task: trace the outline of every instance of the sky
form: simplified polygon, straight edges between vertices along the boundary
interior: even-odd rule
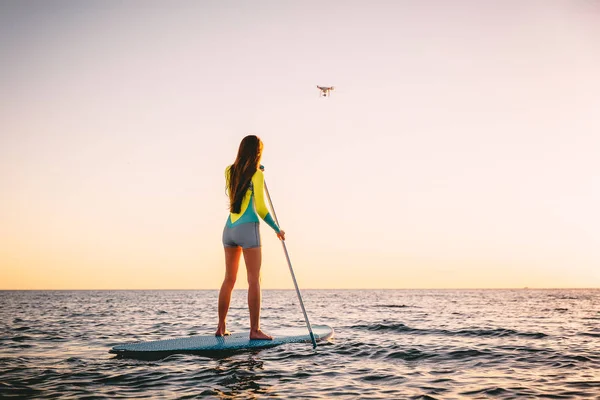
[[[282,229],[300,288],[600,288],[600,2],[592,0],[446,1],[63,1],[0,0],[0,289],[219,289],[225,271],[221,233],[228,213],[223,170],[234,161],[240,140],[247,134],[257,134],[264,142],[265,177]],[[283,251],[274,233],[263,223],[262,288],[293,288]],[[316,84],[336,87],[329,98],[320,97]],[[246,288],[243,262],[236,288]]]

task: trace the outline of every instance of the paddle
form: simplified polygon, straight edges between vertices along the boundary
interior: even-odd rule
[[[313,348],[317,348],[317,344],[309,321],[302,298],[295,276],[285,242],[285,240],[281,240],[284,251],[289,268],[296,291],[309,333],[313,344]],[[276,223],[280,227],[276,214],[265,180],[264,185],[268,200]],[[260,165],[260,169],[264,172],[264,166]]]

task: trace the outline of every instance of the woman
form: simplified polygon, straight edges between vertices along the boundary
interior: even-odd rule
[[[257,136],[249,135],[241,141],[236,159],[233,165],[226,168],[225,173],[230,205],[230,214],[225,225],[223,233],[223,240],[226,268],[225,277],[220,290],[218,307],[219,321],[215,336],[221,336],[231,334],[226,329],[226,318],[230,303],[231,295],[236,281],[240,258],[242,252],[247,269],[248,289],[248,304],[250,316],[250,339],[272,340],[272,336],[261,331],[260,324],[261,291],[260,286],[261,247],[258,215],[274,230],[280,240],[285,240],[285,232],[279,228],[271,216],[264,200],[264,176],[260,166],[263,144]]]

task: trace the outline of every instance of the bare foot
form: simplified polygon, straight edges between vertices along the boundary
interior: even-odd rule
[[[215,334],[215,336],[220,337],[224,336],[228,336],[232,333],[224,328],[218,328]]]
[[[263,332],[259,329],[260,330],[252,331],[250,333],[250,339],[253,340],[273,340],[273,337]]]

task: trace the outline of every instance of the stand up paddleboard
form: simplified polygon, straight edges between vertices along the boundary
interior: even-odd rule
[[[123,355],[168,353],[187,352],[214,352],[235,351],[266,348],[288,343],[312,342],[306,327],[295,327],[269,330],[269,334],[275,338],[271,340],[249,340],[249,331],[238,332],[227,336],[219,337],[212,335],[202,335],[162,340],[132,343],[114,346],[109,352],[115,354]],[[313,325],[312,330],[316,341],[326,340],[332,337],[334,332],[332,328],[326,325]]]

